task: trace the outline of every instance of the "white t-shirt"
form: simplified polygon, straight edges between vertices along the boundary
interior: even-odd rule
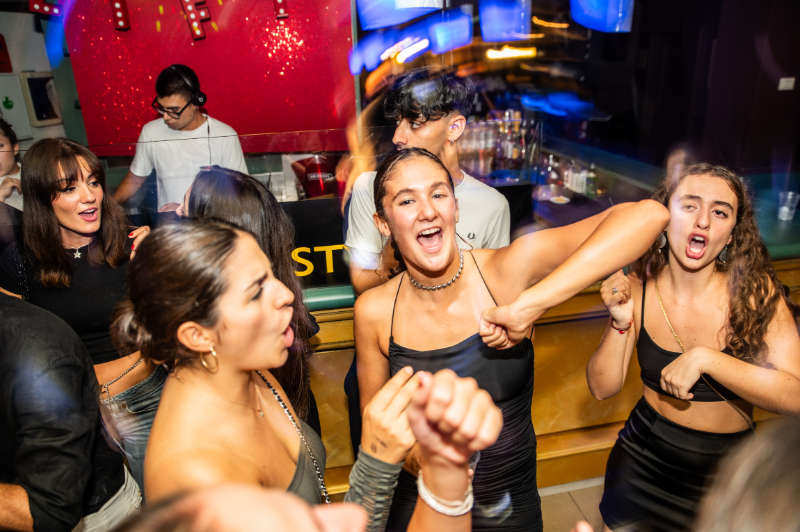
[[[23,198],[21,194],[15,189],[13,189],[10,196],[4,201],[4,203],[19,210],[23,210]],[[19,172],[12,174],[6,176],[0,177],[0,185],[7,178],[13,178],[21,180],[21,169],[22,165],[19,163]]]
[[[133,174],[142,177],[148,176],[155,167],[157,177],[159,208],[168,203],[182,203],[185,193],[202,167],[209,166],[214,164],[241,172],[248,173],[242,150],[237,134],[231,127],[206,115],[207,121],[195,130],[189,131],[171,130],[162,119],[156,119],[143,126],[138,142],[135,156],[130,169]]]
[[[455,195],[458,200],[459,220],[456,225],[456,232],[477,249],[495,249],[510,245],[510,209],[505,196],[463,172],[463,179],[455,188]],[[374,224],[373,215],[376,211],[374,200],[374,183],[377,172],[365,172],[356,179],[352,191],[348,216],[348,225],[345,245],[351,250],[351,258],[357,261],[359,266],[367,268],[377,266],[366,263],[370,260],[362,253],[380,254],[386,241]],[[457,239],[459,246],[467,248],[465,243]]]

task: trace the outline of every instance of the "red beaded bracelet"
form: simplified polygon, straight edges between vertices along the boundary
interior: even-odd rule
[[[628,331],[631,327],[633,323],[633,321],[631,321],[627,327],[623,329],[615,327],[613,324],[613,317],[610,316],[609,323],[610,327],[615,330],[619,331],[619,334],[623,334]]]

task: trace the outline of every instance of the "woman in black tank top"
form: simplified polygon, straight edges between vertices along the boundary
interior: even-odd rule
[[[760,237],[746,187],[739,177],[723,167],[700,163],[687,167],[676,180],[666,179],[653,197],[671,210],[671,221],[666,231],[634,266],[634,273],[626,277],[619,271],[604,282],[600,293],[611,314],[610,324],[586,371],[590,390],[598,400],[614,396],[622,388],[634,347],[638,353],[644,395],[623,428],[609,458],[601,510],[607,530],[628,529],[678,531],[691,529],[698,503],[711,479],[720,457],[751,431],[753,405],[777,413],[800,414],[800,338],[797,327],[798,307],[788,297],[788,288],[778,281]]]
[[[460,376],[474,378],[502,410],[504,426],[496,443],[482,452],[475,468],[473,530],[542,530],[541,512],[536,483],[536,442],[530,412],[533,389],[533,367],[532,324],[538,316],[641,254],[667,223],[667,210],[652,201],[617,206],[592,218],[567,227],[526,235],[507,247],[497,250],[459,250],[455,226],[459,214],[448,171],[437,158],[425,150],[413,148],[392,155],[379,167],[375,182],[376,225],[385,237],[391,236],[400,266],[391,282],[365,292],[355,303],[355,323],[358,377],[362,408],[391,375],[406,366],[429,371],[451,368]],[[417,495],[414,478],[419,467],[416,451],[412,449],[396,490],[387,530],[405,530]],[[643,235],[642,242],[620,246],[619,236],[623,231]],[[509,314],[507,305],[512,304],[517,320],[506,329],[493,325]],[[428,127],[446,127],[438,122]]]

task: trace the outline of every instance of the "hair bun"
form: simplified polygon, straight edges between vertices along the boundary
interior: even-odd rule
[[[144,350],[152,341],[152,337],[136,317],[136,310],[134,305],[130,299],[126,299],[118,305],[115,312],[111,328],[112,341],[116,349],[121,352],[132,352]]]

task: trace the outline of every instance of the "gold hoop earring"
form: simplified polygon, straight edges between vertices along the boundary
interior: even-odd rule
[[[209,349],[209,352],[213,358],[215,362],[213,368],[209,366],[204,357],[205,353],[200,353],[200,358],[202,366],[208,371],[213,374],[217,373],[219,369],[219,364],[216,353],[212,345]]]

